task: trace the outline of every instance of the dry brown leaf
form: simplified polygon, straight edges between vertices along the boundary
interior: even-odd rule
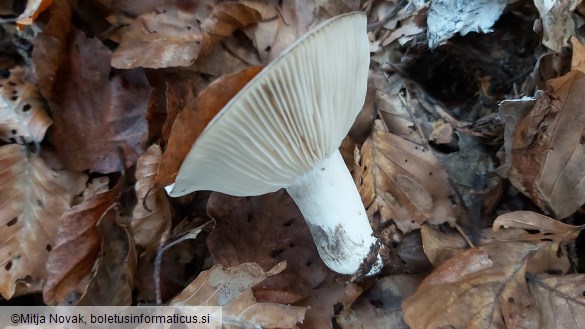
[[[16,67],[10,71],[10,76],[6,79],[0,79],[0,139],[9,142],[23,143],[23,138],[25,143],[39,143],[43,140],[46,131],[52,123],[44,108],[42,99],[39,94],[37,87],[33,84],[26,81],[24,69],[21,67]]]
[[[59,71],[54,90],[55,107],[53,111],[54,125],[52,131],[53,143],[67,167],[82,170],[90,169],[102,173],[111,173],[133,165],[143,149],[148,133],[148,128],[145,116],[151,89],[143,71],[139,69],[110,73],[110,63],[111,51],[99,40],[86,37],[81,31],[75,31],[68,49],[67,55]]]
[[[462,235],[458,233],[448,233],[442,232],[435,228],[429,225],[425,225],[421,227],[421,233],[424,251],[431,263],[436,267],[449,259],[462,250],[466,249],[469,246]],[[480,245],[488,243],[492,240],[491,232],[487,230],[484,230],[480,232],[481,234],[480,241],[477,241]]]
[[[456,328],[485,328],[524,327],[531,324],[534,329],[540,327],[532,323],[520,323],[529,320],[530,297],[525,278],[527,259],[538,247],[530,243],[514,242],[492,244],[478,248],[464,251],[437,267],[421,284],[415,293],[407,299],[403,304],[405,322],[412,328],[441,328],[450,326]]]
[[[341,313],[345,313],[349,312],[349,308],[360,295],[362,293],[362,289],[354,283],[345,284],[338,281],[321,288],[312,290],[310,296],[299,303],[299,305],[308,307],[303,324],[302,328],[311,329],[315,328],[322,329],[332,329],[336,308],[340,305],[344,306]]]
[[[515,237],[521,239],[524,231],[517,229],[506,229],[509,241],[486,240],[486,244],[476,248],[458,251],[452,250],[453,257],[439,265],[421,284],[414,295],[405,301],[403,305],[406,322],[413,328],[441,327],[472,328],[555,328],[543,323],[544,319],[553,315],[537,305],[555,302],[550,300],[546,301],[534,293],[534,288],[529,284],[536,273],[567,273],[570,264],[564,249],[546,236],[539,241],[512,241]]]
[[[277,7],[274,3],[249,0],[242,0],[241,2],[254,9],[261,15],[261,21],[256,24],[250,26],[243,29],[243,31],[253,43],[259,56],[259,58],[263,63],[268,62],[275,40],[281,21]]]
[[[352,0],[305,1],[291,0],[284,0],[277,4],[269,2],[257,2],[252,0],[244,1],[249,6],[257,9],[262,15],[263,21],[256,25],[253,32],[249,34],[257,48],[261,58],[264,60],[273,60],[300,37],[320,22],[335,16],[354,11],[360,10],[358,1]]]
[[[3,241],[0,251],[0,262],[2,273],[0,277],[0,293],[4,298],[9,299],[16,295],[39,292],[42,288],[47,275],[45,265],[50,251],[55,245],[61,215],[70,207],[74,196],[82,191],[85,186],[86,176],[80,173],[65,171],[52,171],[39,156],[31,153],[24,146],[14,144],[0,147],[0,201],[0,241]]]
[[[171,301],[169,305],[180,306],[222,306],[223,328],[247,328],[251,327],[272,328],[297,328],[298,324],[302,323],[306,309],[302,307],[270,303],[258,303],[253,296],[251,287],[261,282],[269,276],[260,266],[254,263],[246,263],[226,269],[219,265],[215,265],[209,270],[200,273],[198,277],[192,282],[176,297]]]
[[[218,263],[228,267],[250,262],[254,262],[268,270],[283,260],[287,261],[287,267],[282,273],[269,277],[253,289],[257,300],[284,303],[293,303],[307,296],[309,291],[324,281],[327,270],[320,258],[308,228],[299,210],[287,193],[282,190],[277,192],[255,197],[238,198],[214,192],[208,200],[208,215],[217,221],[213,232],[208,236],[207,243],[210,252]]]
[[[160,162],[157,175],[155,179],[155,185],[160,188],[173,183],[183,161],[187,154],[198,137],[212,119],[235,94],[251,79],[263,68],[259,66],[255,66],[239,72],[221,77],[208,86],[199,96],[196,100],[187,105],[177,116],[170,135],[168,144]]]
[[[55,245],[51,251],[47,263],[48,278],[43,290],[43,298],[46,304],[52,305],[64,303],[73,304],[85,293],[89,283],[89,277],[101,250],[102,238],[97,225],[107,212],[114,207],[115,203],[119,196],[122,184],[119,183],[111,190],[93,195],[86,199],[81,203],[71,208],[62,215]]]
[[[394,220],[398,228],[405,233],[418,228],[427,221],[433,224],[438,224],[446,222],[452,223],[455,221],[454,208],[450,199],[450,189],[447,174],[433,154],[420,145],[388,132],[383,127],[382,122],[377,120],[372,135],[362,146],[360,157],[357,162],[359,166],[355,173],[359,183],[359,191],[370,218],[376,213],[380,214],[382,221]]]
[[[275,9],[279,11],[270,13],[274,17],[278,17],[278,20],[268,20],[268,22],[262,22],[257,25],[255,33],[254,44],[260,47],[259,51],[264,51],[264,56],[267,56],[268,61],[273,60],[309,30],[313,26],[317,24],[315,17],[316,3],[312,1],[309,2],[305,1],[301,2],[296,0],[283,0],[279,7]]]
[[[110,9],[113,12],[121,12],[128,13],[128,15],[135,17],[147,12],[160,11],[165,5],[167,6],[170,4],[182,4],[185,6],[191,5],[195,1],[191,0],[121,0],[96,0],[96,2],[105,7]]]
[[[166,117],[162,129],[162,136],[167,144],[171,134],[173,124],[177,116],[185,107],[188,104],[195,100],[200,91],[204,89],[207,85],[206,81],[198,75],[190,76],[188,78],[179,76],[170,78],[165,81],[165,95],[163,96],[165,100]]]
[[[568,241],[577,238],[584,226],[574,226],[562,223],[551,218],[537,213],[526,211],[516,211],[501,215],[493,222],[493,230],[495,239],[502,241],[520,241],[535,242],[545,241],[549,242],[541,247],[531,258],[528,265],[528,271],[534,273],[546,272],[557,273],[567,273],[570,268],[571,264],[566,251]]]
[[[408,329],[409,327],[404,323],[401,305],[403,300],[413,294],[423,278],[418,276],[398,275],[393,275],[378,279],[367,293],[361,296],[352,307],[347,314],[342,314],[337,318],[337,322],[342,329],[390,328],[395,329]]]
[[[569,38],[574,31],[574,24],[571,14],[576,8],[581,1],[579,0],[556,0],[552,1],[548,0],[535,0],[534,3],[540,14],[543,32],[543,44],[555,52],[561,52],[563,47],[567,46],[567,42]]]
[[[165,193],[163,190],[155,191],[151,191],[154,185],[154,181],[156,173],[161,157],[161,150],[159,146],[155,144],[148,148],[146,152],[140,156],[137,162],[135,177],[137,181],[135,185],[135,189],[138,202],[134,208],[131,221],[131,231],[136,245],[144,247],[148,255],[152,255],[159,245],[163,234],[171,225],[171,210],[169,202]],[[148,210],[144,208],[145,204]]]
[[[526,230],[537,230],[541,232],[541,235],[531,234],[531,236],[540,239],[548,239],[565,240],[576,239],[583,227],[584,226],[575,226],[563,223],[546,216],[530,211],[514,211],[498,216],[493,224],[493,231],[495,232],[503,228],[520,228]]]
[[[213,10],[211,14],[201,25],[201,29],[203,33],[203,43],[201,53],[208,54],[213,47],[227,37],[237,30],[254,23],[260,21],[262,17],[258,11],[244,4],[235,2],[225,2],[217,5]]]
[[[56,80],[57,73],[67,45],[67,36],[71,27],[71,21],[72,9],[69,0],[57,0],[47,9],[50,16],[49,20],[47,24],[40,33],[36,35],[33,44],[32,58],[40,92],[44,96],[46,100],[51,100],[53,87]]]
[[[232,2],[224,2],[215,6],[207,18],[208,6],[205,2],[194,7],[190,6],[185,8],[177,7],[172,7],[152,13],[144,14],[135,19],[125,32],[118,48],[112,58],[112,67],[127,69],[139,67],[158,68],[181,66],[189,66],[197,59],[200,54],[208,54],[217,44],[237,30],[260,20],[261,16],[257,11],[243,4]]]
[[[401,240],[395,248],[394,253],[400,259],[394,262],[395,264],[391,263],[393,267],[397,269],[398,273],[411,274],[418,274],[427,273],[431,270],[433,266],[432,262],[429,261],[430,257],[427,256],[424,248],[422,239],[421,232],[427,225],[422,225],[421,231],[417,230],[404,235],[399,239]],[[385,262],[387,265],[389,262]]]
[[[582,146],[583,142],[582,132],[585,128],[585,118],[581,110],[585,100],[585,94],[581,93],[585,86],[585,74],[577,70],[573,70],[565,76],[549,81],[551,93],[539,98],[530,112],[523,116],[515,127],[505,127],[509,131],[514,131],[511,142],[507,141],[507,161],[510,166],[508,177],[514,186],[531,198],[543,211],[552,213],[555,217],[564,218],[575,212],[585,201],[585,150]],[[506,122],[506,126],[514,124]]]
[[[585,290],[585,276],[582,274],[576,274],[560,276],[544,274],[529,275],[529,285],[531,293],[534,297],[535,307],[537,311],[540,322],[540,328],[553,328],[562,329],[583,328],[585,325],[585,297],[582,295]]]
[[[580,40],[572,35],[570,41],[573,47],[573,52],[571,62],[571,68],[574,70],[578,70],[585,73],[585,45],[579,41]]]
[[[36,18],[37,18],[39,14],[45,10],[52,4],[53,0],[28,0],[26,7],[24,11],[17,19],[17,25],[20,29],[24,29],[26,25],[31,25]]]
[[[110,209],[99,222],[98,226],[102,239],[102,243],[100,257],[97,262],[97,269],[89,284],[88,288],[77,304],[79,306],[127,306],[132,305],[133,280],[136,269],[136,253],[134,244],[130,232],[124,227],[117,223],[116,209]]]
[[[111,63],[113,67],[123,69],[142,67],[151,68],[161,68],[191,65],[197,58],[201,49],[202,39],[196,12],[184,11],[179,8],[169,8],[161,11],[146,13],[137,17],[123,33],[118,47],[113,54]]]

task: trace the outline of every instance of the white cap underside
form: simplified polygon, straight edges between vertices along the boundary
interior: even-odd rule
[[[324,22],[267,66],[234,97],[209,124],[186,156],[171,192],[170,196],[179,196],[198,190],[210,190],[238,196],[247,196],[265,194],[291,185],[297,178],[310,171],[314,165],[332,155],[348,132],[365,100],[369,62],[369,49],[366,31],[366,17],[360,13],[350,13]]]

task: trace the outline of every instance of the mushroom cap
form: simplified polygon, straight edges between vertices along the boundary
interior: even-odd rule
[[[179,196],[198,190],[210,190],[237,196],[260,195],[290,186],[295,180],[311,170],[314,166],[331,156],[338,148],[351,127],[365,100],[369,65],[369,46],[366,29],[366,16],[362,13],[356,12],[335,17],[320,24],[297,41],[266,67],[232,98],[208,125],[191,148],[182,164],[174,184],[167,187],[170,196]]]

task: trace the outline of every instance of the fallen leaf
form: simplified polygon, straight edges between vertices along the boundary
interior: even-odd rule
[[[30,143],[32,142],[39,143],[44,139],[45,133],[48,128],[52,123],[44,108],[42,99],[35,85],[25,80],[25,73],[23,67],[17,67],[11,70],[10,75],[7,79],[0,79],[0,138],[6,142],[21,143]]]
[[[152,256],[160,244],[163,233],[168,230],[171,224],[171,210],[169,202],[165,193],[163,190],[153,190],[155,176],[161,157],[161,150],[159,146],[155,144],[148,148],[146,152],[140,156],[137,162],[135,177],[137,181],[135,185],[136,196],[138,201],[132,213],[131,226],[131,231],[136,245],[144,247],[146,254]],[[147,209],[143,208],[145,204]]]
[[[169,8],[162,11],[151,12],[143,14],[136,18],[123,33],[118,47],[113,54],[111,63],[113,67],[123,69],[142,67],[151,68],[161,68],[191,65],[197,58],[201,49],[202,38],[197,21],[196,13],[183,11],[178,8]]]
[[[67,46],[67,37],[71,27],[71,21],[72,9],[69,0],[57,0],[49,7],[48,12],[50,16],[48,23],[43,28],[41,32],[37,34],[33,42],[32,58],[40,92],[46,100],[51,101],[53,96],[52,92],[54,84],[56,80],[57,73]]]
[[[209,54],[210,49],[237,30],[254,23],[258,22],[261,18],[260,13],[254,9],[242,3],[232,2],[225,2],[217,5],[213,10],[210,16],[201,24],[201,28],[203,35],[202,54]]]
[[[189,0],[187,1],[178,0],[180,1],[172,0],[96,0],[96,2],[111,10],[113,12],[124,12],[131,16],[135,17],[145,13],[160,10],[166,5],[173,4],[182,4],[185,6],[191,5],[194,1]]]
[[[197,73],[202,76],[209,77],[213,79],[221,78],[222,76],[245,70],[251,66],[255,66],[261,64],[259,60],[248,61],[239,57],[238,53],[251,51],[248,49],[239,49],[245,45],[238,43],[233,45],[236,49],[231,50],[225,45],[230,44],[227,40],[222,43],[222,47],[214,47],[208,55],[201,54],[197,60],[189,69]]]
[[[401,305],[404,299],[414,293],[422,279],[421,276],[395,275],[379,278],[368,292],[360,297],[348,312],[337,317],[337,322],[340,327],[344,329],[388,328],[399,329],[408,329],[409,327],[404,323]]]
[[[457,253],[465,249],[469,246],[461,234],[455,233],[450,233],[442,232],[430,225],[423,225],[421,228],[421,235],[424,252],[433,266],[436,267],[453,257]]]
[[[172,128],[177,115],[190,103],[196,99],[200,91],[205,89],[207,86],[207,82],[202,79],[198,74],[197,76],[181,77],[183,76],[171,77],[165,81],[165,96],[164,94],[166,112],[166,116],[162,130],[162,135],[167,144],[170,137]]]
[[[454,208],[450,200],[450,190],[446,172],[433,154],[420,145],[386,131],[379,119],[375,124],[372,134],[362,145],[360,159],[355,163],[360,167],[354,172],[359,181],[359,191],[370,218],[376,213],[380,214],[382,221],[394,220],[398,228],[404,233],[417,229],[425,222],[436,224],[455,221]]]
[[[314,18],[317,5],[317,2],[301,2],[294,0],[283,0],[277,10],[276,16],[278,17],[277,24],[269,22],[261,22],[256,28],[255,36],[260,37],[265,37],[267,41],[254,41],[258,45],[262,44],[265,45],[263,49],[268,55],[268,61],[273,60],[298,39],[318,23]]]
[[[439,265],[421,284],[415,293],[403,303],[406,323],[413,328],[440,327],[492,328],[496,327],[509,328],[545,328],[556,327],[542,323],[544,318],[554,316],[538,306],[543,300],[545,304],[552,301],[536,295],[530,281],[540,272],[565,274],[569,269],[568,257],[559,244],[547,238],[526,242],[521,240],[524,231],[517,229],[505,229],[509,232],[507,241],[495,240],[487,240],[485,245],[472,249],[453,251],[453,256]],[[514,236],[520,240],[513,241]]]
[[[543,274],[528,275],[528,281],[531,293],[534,297],[534,302],[540,322],[540,328],[557,328],[562,329],[577,328],[581,328],[585,326],[585,297],[582,295],[585,290],[585,276],[582,274],[575,274],[560,276],[541,273]]]
[[[252,39],[257,47],[262,59],[273,60],[298,39],[313,27],[327,19],[342,14],[360,10],[358,1],[329,0],[327,1],[313,1],[305,2],[294,0],[284,0],[277,5],[269,2],[267,3],[259,2],[266,7],[271,7],[264,10],[259,9],[263,14],[264,21],[260,22],[255,28]],[[252,7],[259,8],[251,3],[255,1],[246,1]]]
[[[142,152],[148,134],[145,116],[151,89],[143,71],[139,69],[119,72],[114,72],[110,77],[110,50],[97,39],[88,38],[81,31],[75,31],[68,49],[68,54],[60,70],[54,90],[55,107],[53,111],[54,125],[52,131],[53,143],[67,167],[82,170],[90,169],[102,173],[111,173],[133,165]]]
[[[260,60],[264,63],[269,61],[269,57],[272,51],[272,47],[276,41],[275,39],[280,25],[282,21],[277,10],[279,9],[274,3],[249,0],[242,0],[248,7],[253,8],[261,15],[261,20],[256,24],[251,25],[243,29],[243,31],[254,44]]]
[[[572,57],[571,62],[571,68],[574,70],[578,70],[585,73],[585,45],[579,41],[580,40],[573,36],[570,39],[573,49]]]
[[[127,69],[139,67],[156,68],[183,66],[190,66],[198,57],[200,53],[207,54],[220,42],[237,30],[260,20],[261,16],[257,11],[243,4],[234,2],[223,2],[214,7],[209,16],[203,20],[207,13],[207,4],[201,4],[196,8],[188,7],[184,10],[179,7],[173,7],[152,13],[144,14],[135,19],[124,34],[120,43],[112,58],[112,66],[116,68]]]
[[[97,226],[100,232],[102,243],[100,256],[97,262],[97,269],[89,284],[88,288],[78,302],[76,306],[128,306],[132,305],[133,280],[136,269],[136,253],[134,244],[130,233],[127,228],[117,223],[118,218],[115,209],[111,208],[102,218]]]
[[[244,328],[257,326],[261,328],[297,328],[298,324],[303,322],[306,309],[302,307],[285,305],[273,303],[257,303],[250,288],[261,282],[269,276],[259,265],[252,263],[244,263],[235,267],[225,268],[220,265],[215,265],[209,270],[201,272],[197,278],[192,282],[176,297],[169,304],[175,306],[222,306],[222,319],[224,328]]]
[[[22,30],[26,25],[31,25],[41,12],[45,11],[48,7],[52,4],[53,0],[28,0],[26,7],[24,11],[17,19],[17,24],[18,28]]]
[[[585,226],[575,226],[563,223],[546,216],[530,211],[514,211],[498,216],[493,223],[493,231],[495,232],[502,228],[520,228],[526,230],[536,230],[542,233],[540,235],[530,234],[533,238],[541,239],[545,238],[548,239],[571,240],[576,239],[580,232]]]
[[[399,261],[394,262],[397,264],[392,264],[395,269],[401,269],[399,273],[410,274],[420,274],[429,272],[435,264],[429,261],[430,257],[427,254],[423,244],[421,233],[423,229],[430,225],[423,225],[420,231],[413,231],[401,237],[400,241],[393,252],[399,257]],[[385,262],[387,265],[389,262]]]
[[[562,48],[567,46],[567,42],[574,30],[571,14],[576,8],[581,1],[575,0],[535,0],[534,3],[540,15],[542,21],[543,35],[542,43],[550,49],[556,52],[561,52]]]
[[[155,180],[155,185],[159,188],[173,183],[183,161],[197,138],[203,131],[207,125],[229,100],[255,76],[263,67],[251,67],[240,72],[224,76],[218,79],[211,84],[201,93],[197,99],[190,103],[177,115],[172,128],[167,147],[162,157]]]
[[[2,243],[0,250],[0,263],[3,272],[0,276],[0,293],[6,300],[18,295],[40,292],[48,275],[45,266],[50,251],[55,245],[61,216],[71,205],[74,196],[82,191],[85,186],[86,176],[80,173],[68,171],[52,171],[39,156],[28,151],[25,146],[14,144],[0,147],[0,201],[0,236]]]
[[[524,326],[532,324],[532,327],[540,327],[531,323],[520,323],[516,321],[529,318],[530,297],[525,277],[527,259],[537,248],[534,244],[519,242],[509,242],[507,243],[497,243],[461,252],[435,269],[421,284],[415,293],[404,301],[403,306],[405,322],[412,328],[439,328],[443,327],[468,328],[488,328],[512,326]]]
[[[216,227],[208,237],[207,242],[210,252],[218,263],[227,267],[236,266],[243,263],[254,262],[268,270],[283,260],[287,261],[287,268],[281,273],[268,278],[253,289],[257,300],[284,303],[293,303],[307,296],[309,292],[323,281],[327,272],[326,268],[321,260],[304,219],[294,202],[283,190],[257,197],[237,198],[213,192],[208,201],[208,215],[216,221]]]
[[[354,283],[347,284],[335,282],[325,287],[311,290],[310,296],[297,304],[308,307],[303,324],[302,328],[313,329],[311,328],[328,329],[333,329],[333,322],[335,318],[336,308],[341,305],[344,307],[341,313],[348,312],[349,308],[360,295],[362,293],[362,289]]]
[[[115,203],[119,196],[122,184],[120,183],[110,190],[90,196],[81,203],[68,210],[62,215],[55,245],[50,252],[47,264],[48,278],[43,290],[43,298],[46,304],[51,305],[64,303],[69,304],[75,304],[79,298],[84,294],[88,286],[91,272],[99,256],[102,242],[102,237],[97,225],[107,212],[114,207]]]
[[[585,128],[585,117],[581,113],[581,105],[585,101],[585,97],[581,91],[585,86],[585,73],[574,70],[564,76],[549,81],[550,93],[538,99],[533,108],[517,121],[516,127],[507,127],[514,122],[506,123],[506,131],[514,131],[511,141],[507,141],[506,160],[510,164],[507,176],[515,187],[528,196],[544,211],[550,213],[559,218],[564,218],[575,212],[585,201],[585,183],[583,179],[585,172],[585,157],[582,132]]]

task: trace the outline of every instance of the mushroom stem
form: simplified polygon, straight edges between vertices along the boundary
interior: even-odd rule
[[[337,149],[333,155],[314,167],[311,171],[299,178],[290,186],[286,190],[293,199],[304,217],[309,227],[321,258],[329,268],[336,272],[344,274],[354,274],[359,271],[373,249],[375,250],[376,241],[360,196],[340,153]],[[372,275],[378,272],[383,264],[378,253],[377,258],[368,275]]]

